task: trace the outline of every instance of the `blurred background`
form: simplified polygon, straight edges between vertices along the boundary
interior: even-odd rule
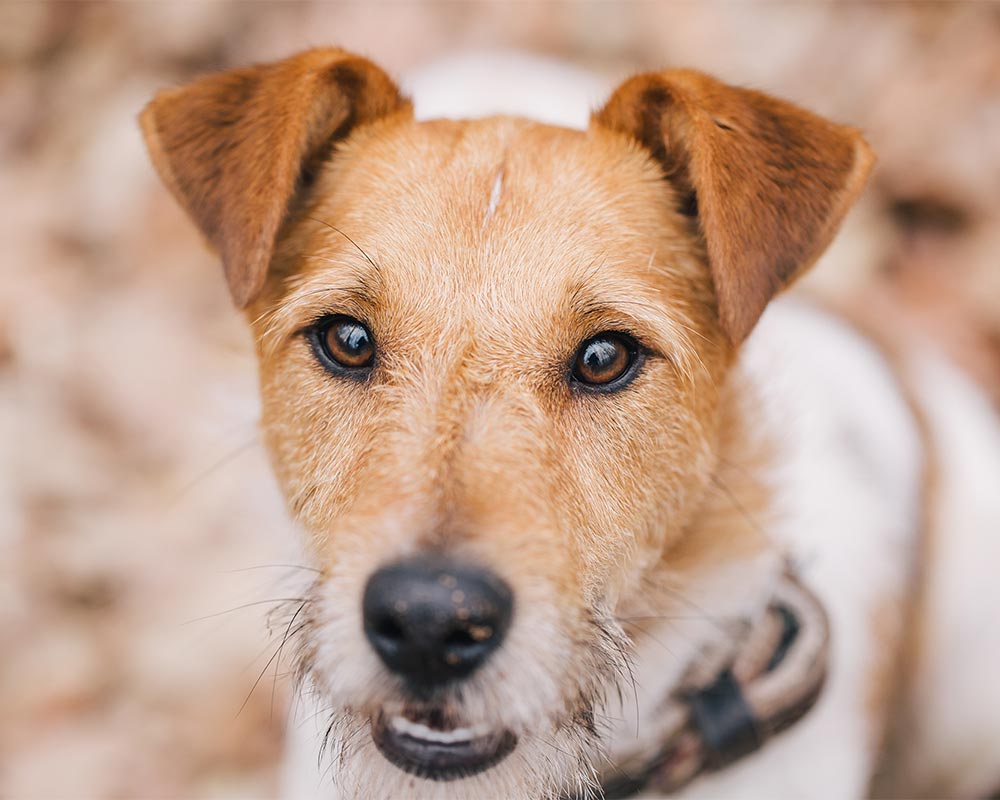
[[[295,591],[298,555],[256,435],[255,369],[242,321],[230,305],[220,269],[154,176],[139,136],[135,114],[154,91],[207,71],[285,56],[310,45],[337,44],[369,56],[398,76],[446,56],[473,50],[522,50],[578,64],[614,82],[639,69],[693,65],[733,82],[774,92],[865,130],[880,159],[872,185],[811,281],[818,291],[890,318],[899,330],[936,340],[1000,397],[1000,6],[988,3],[907,3],[405,2],[239,2],[49,3],[0,1],[0,732],[0,797],[274,797],[288,689],[265,615]]]

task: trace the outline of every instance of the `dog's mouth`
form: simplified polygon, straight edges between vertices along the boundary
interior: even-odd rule
[[[496,765],[512,752],[517,742],[516,734],[508,730],[497,730],[485,725],[465,726],[450,726],[435,715],[420,715],[420,721],[407,715],[381,713],[371,721],[372,740],[385,758],[400,769],[422,778],[440,781],[450,781],[478,774]]]

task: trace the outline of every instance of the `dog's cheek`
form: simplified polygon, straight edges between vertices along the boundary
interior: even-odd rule
[[[666,546],[679,535],[691,515],[699,494],[712,470],[713,391],[710,385],[684,386],[662,369],[631,391],[604,397],[589,397],[570,411],[571,424],[563,428],[566,451],[575,455],[567,464],[569,492],[573,495],[565,500],[568,507],[577,508],[579,546],[586,569],[589,591],[598,596],[613,594],[615,587],[635,579],[644,567],[657,560]]]
[[[358,385],[329,376],[311,361],[311,354],[299,352],[305,347],[280,352],[261,363],[262,437],[292,518],[314,536],[325,537],[335,526],[336,520],[348,511],[358,496],[366,460],[365,455],[373,436],[366,421],[373,418],[372,398]]]

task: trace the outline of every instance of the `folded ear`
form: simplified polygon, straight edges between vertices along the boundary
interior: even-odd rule
[[[239,307],[246,307],[262,290],[279,230],[298,193],[312,178],[334,143],[356,127],[398,111],[409,111],[411,106],[386,74],[371,62],[337,49],[315,49],[276,63],[210,75],[184,87],[158,93],[140,114],[141,127],[158,173],[222,259],[231,294]]]
[[[836,124],[766,94],[726,85],[700,73],[684,69],[639,75],[623,83],[591,122],[629,135],[643,145],[662,166],[666,177],[679,193],[682,212],[695,217],[705,244],[716,293],[721,326],[733,344],[747,336],[771,298],[810,266],[829,243],[846,212],[864,184],[874,158],[858,130]]]

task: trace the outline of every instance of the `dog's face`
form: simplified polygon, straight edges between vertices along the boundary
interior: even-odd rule
[[[330,710],[337,777],[348,794],[447,793],[461,779],[460,796],[535,796],[585,788],[599,739],[595,711],[626,673],[630,644],[615,616],[638,596],[689,530],[716,465],[722,387],[736,348],[773,292],[805,268],[827,241],[868,167],[860,137],[786,105],[688,73],[634,79],[619,90],[587,131],[570,131],[504,117],[474,122],[416,122],[389,80],[370,63],[336,51],[314,51],[286,62],[213,78],[158,98],[144,114],[144,126],[160,171],[223,256],[235,298],[247,308],[260,359],[264,433],[290,509],[305,531],[319,577],[295,620],[302,668]]]
[[[443,725],[517,735],[517,774],[553,763],[552,752],[576,753],[589,732],[593,703],[620,670],[626,645],[613,615],[622,593],[636,590],[643,570],[659,559],[666,537],[676,536],[711,467],[716,383],[725,349],[711,309],[711,287],[684,221],[651,159],[610,133],[564,131],[516,121],[415,123],[406,118],[353,139],[317,179],[315,199],[282,246],[274,272],[294,276],[251,312],[260,346],[264,430],[290,504],[311,535],[315,557],[326,573],[313,609],[309,657],[314,677],[328,697],[346,706],[362,728],[382,716],[445,717]],[[513,610],[504,641],[470,676],[418,699],[381,662],[362,629],[362,601],[367,581],[380,568],[427,552],[491,570],[511,590]],[[342,348],[337,336],[362,325],[372,363],[349,372],[329,363]]]

